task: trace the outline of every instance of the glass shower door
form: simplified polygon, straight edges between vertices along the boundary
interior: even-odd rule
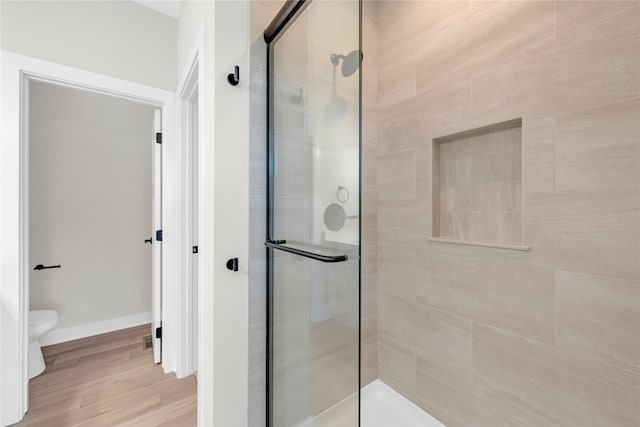
[[[356,1],[332,2],[297,2],[298,9],[286,20],[278,34],[269,43],[269,139],[267,228],[269,313],[268,352],[268,421],[270,426],[325,425],[357,426],[359,422],[360,238],[360,67],[362,56],[360,46],[360,4]]]

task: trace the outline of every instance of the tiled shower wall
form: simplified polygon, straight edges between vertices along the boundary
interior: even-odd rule
[[[378,13],[379,95],[377,191],[378,323],[378,376],[447,425],[490,426],[503,425],[640,426],[640,13],[637,1],[512,1],[508,2],[430,1],[380,1]],[[522,117],[524,243],[530,252],[432,242],[432,140],[439,137]]]
[[[378,280],[377,267],[377,187],[378,111],[378,63],[379,59],[377,25],[377,2],[364,1],[362,11],[362,48],[363,52],[362,75],[362,144],[361,157],[362,161],[361,204],[362,215],[361,222],[362,231],[361,244],[361,386],[365,385],[377,378],[377,331],[378,323],[377,300],[377,284]]]

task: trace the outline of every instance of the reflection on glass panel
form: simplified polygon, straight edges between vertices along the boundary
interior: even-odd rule
[[[360,134],[360,92],[359,2],[315,2],[310,3],[273,46],[273,121],[271,127],[273,134],[273,238],[286,240],[291,246],[324,253],[348,255],[348,262],[325,263],[277,250],[273,250],[272,285],[272,418],[274,426],[319,425],[329,411],[334,411],[341,424],[358,426],[359,350]]]

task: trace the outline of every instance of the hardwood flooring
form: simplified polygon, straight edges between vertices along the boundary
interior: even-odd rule
[[[60,427],[65,426],[173,426],[189,427],[196,425],[196,380],[194,376],[178,380],[174,374],[165,374],[160,365],[153,364],[152,348],[143,350],[143,337],[150,334],[150,325],[133,328],[42,348],[47,367],[44,373],[31,380],[29,386],[29,410],[18,426]]]

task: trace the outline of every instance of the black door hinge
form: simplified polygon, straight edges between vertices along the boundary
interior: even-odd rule
[[[161,144],[162,144],[162,134],[163,133],[159,132],[157,133],[156,134],[156,143]]]
[[[193,246],[192,248],[192,252],[193,254],[197,254],[198,252],[198,246]]]
[[[157,230],[156,233],[156,241],[160,241],[160,243],[163,239],[163,234],[162,230]]]
[[[162,327],[157,327],[155,331],[155,336],[157,339],[161,339],[162,337]]]

